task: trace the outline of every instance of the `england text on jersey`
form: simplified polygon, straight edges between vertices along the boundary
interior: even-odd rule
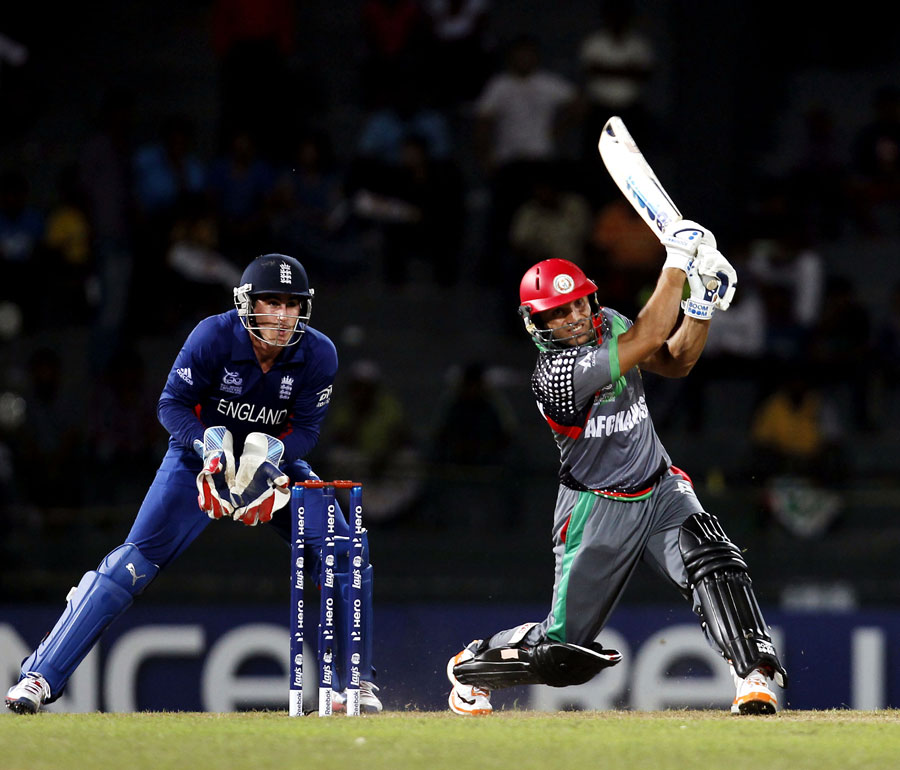
[[[248,403],[229,401],[220,398],[217,405],[217,411],[227,417],[246,422],[257,423],[268,425],[279,425],[287,419],[288,409],[277,410]]]

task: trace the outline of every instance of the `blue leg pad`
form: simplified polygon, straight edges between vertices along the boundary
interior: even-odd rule
[[[54,627],[37,648],[22,664],[21,676],[29,672],[41,673],[51,687],[51,702],[61,695],[69,678],[106,628],[130,606],[133,600],[158,573],[158,568],[144,558],[135,545],[126,544],[114,550],[102,561],[97,570],[86,573],[67,597],[67,605]]]

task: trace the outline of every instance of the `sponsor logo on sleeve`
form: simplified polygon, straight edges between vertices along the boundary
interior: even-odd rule
[[[193,386],[192,376],[190,367],[184,367],[176,369],[176,374],[186,383]]]
[[[332,393],[332,386],[328,386],[328,387],[322,390],[318,391],[318,400],[316,406],[318,408],[320,408],[330,404],[330,401]]]

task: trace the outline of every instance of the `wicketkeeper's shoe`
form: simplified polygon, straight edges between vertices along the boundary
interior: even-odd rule
[[[453,669],[456,664],[474,657],[474,649],[480,644],[482,640],[475,640],[448,661],[447,668],[447,676],[453,686],[448,699],[449,707],[454,713],[465,716],[483,716],[491,714],[493,709],[490,703],[490,691],[484,688],[462,684],[458,682],[453,673]]]
[[[379,713],[383,710],[383,706],[376,693],[379,689],[374,683],[363,680],[360,681],[360,712],[363,714],[374,714]],[[346,709],[346,691],[341,692],[334,692],[332,698],[332,708],[334,712],[344,712]]]
[[[360,681],[360,712],[370,714],[379,713],[383,710],[383,706],[380,700],[376,694],[379,688],[374,683],[363,680]]]
[[[5,699],[7,707],[15,713],[24,714],[33,714],[40,710],[43,703],[49,699],[51,694],[49,685],[42,675],[34,672],[29,672],[15,685],[9,689]]]
[[[761,669],[755,669],[745,678],[740,678],[732,667],[732,674],[735,682],[736,694],[730,710],[733,714],[754,715],[776,714],[778,709],[777,697],[769,685],[767,677]]]

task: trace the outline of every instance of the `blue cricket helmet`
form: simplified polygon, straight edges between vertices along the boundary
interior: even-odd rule
[[[253,312],[254,301],[261,296],[269,294],[287,294],[301,299],[301,309],[292,336],[288,342],[282,345],[278,343],[268,343],[283,346],[295,345],[300,341],[311,316],[312,302],[315,291],[310,287],[306,270],[298,260],[287,255],[271,253],[259,256],[248,265],[241,276],[240,285],[234,288],[234,303],[243,326],[251,335],[265,342],[259,331],[258,319],[270,315]]]

